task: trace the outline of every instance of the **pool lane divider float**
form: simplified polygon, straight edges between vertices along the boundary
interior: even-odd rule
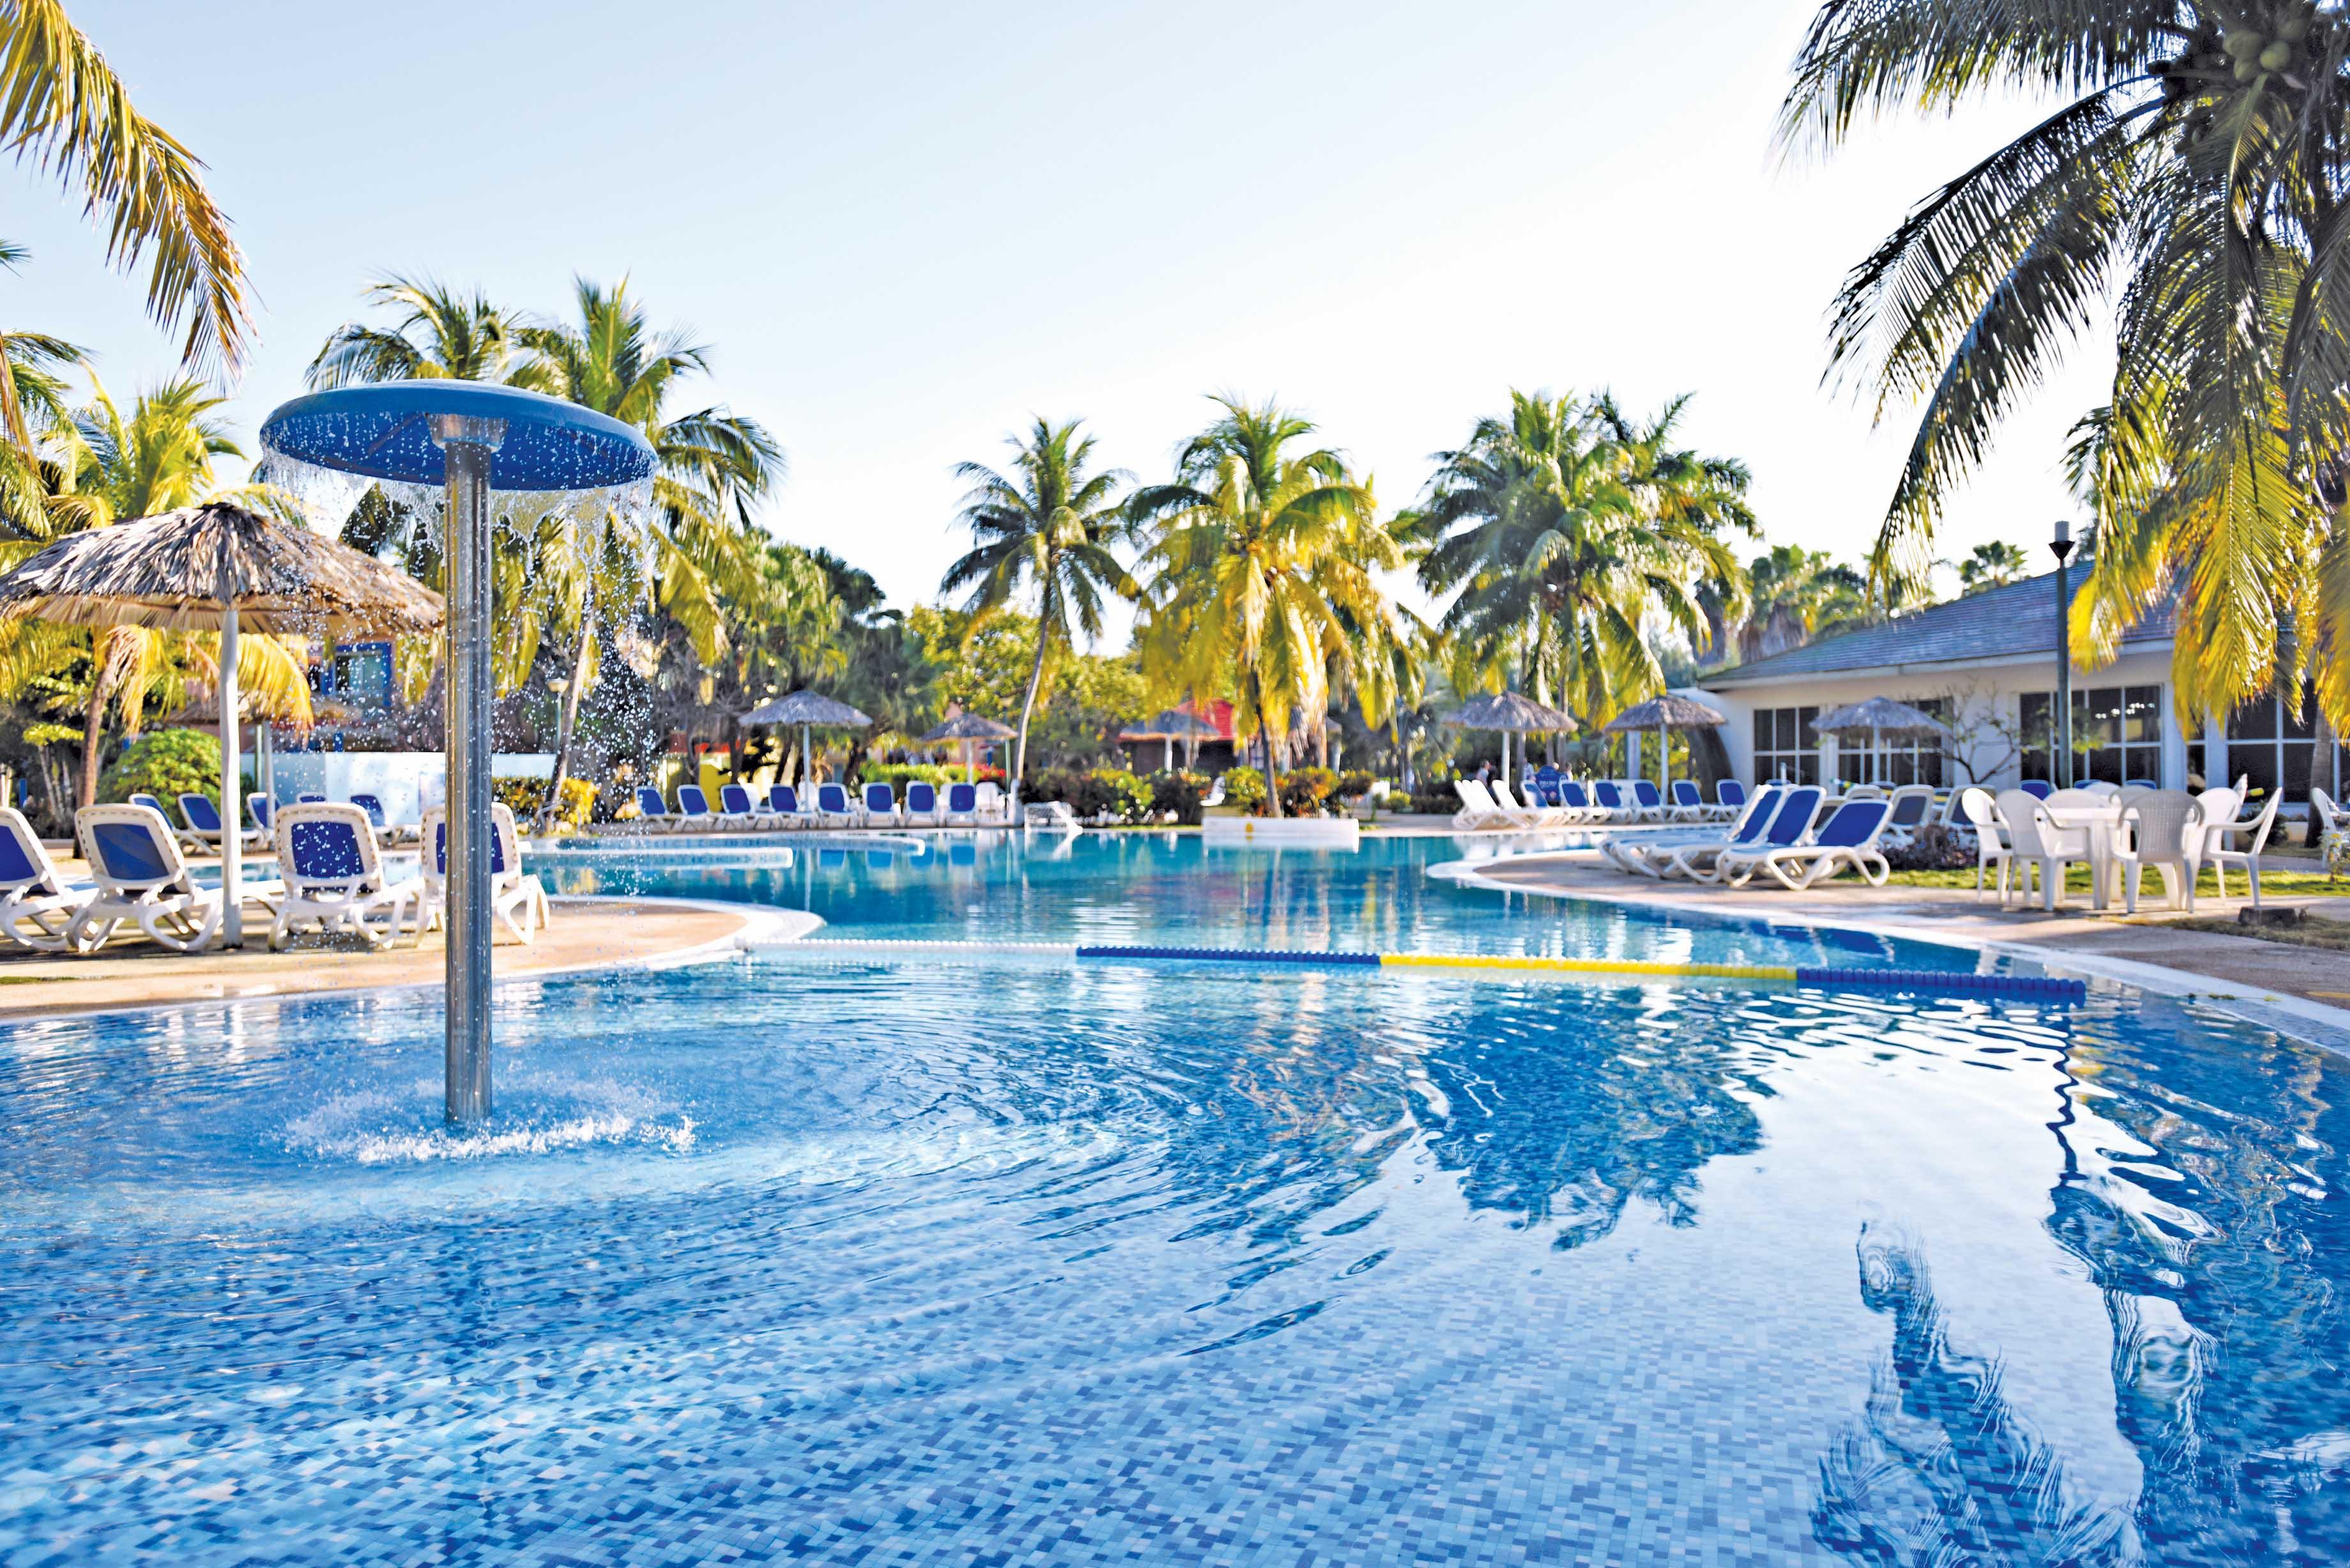
[[[1856,966],[1802,966],[1686,963],[1490,955],[1020,942],[965,942],[904,940],[825,939],[754,946],[762,956],[826,958],[867,955],[883,957],[1072,959],[1081,961],[1209,962],[1277,968],[1439,970],[1469,972],[1545,973],[1596,978],[1617,977],[1627,982],[1681,980],[1746,981],[1825,989],[1926,992],[2079,1003],[2086,1002],[2085,981],[2060,977]]]

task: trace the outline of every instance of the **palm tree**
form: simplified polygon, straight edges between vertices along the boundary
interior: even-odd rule
[[[1963,593],[1970,594],[1998,587],[2022,579],[2030,574],[2030,562],[2022,548],[2002,541],[1988,541],[1976,545],[1958,567]]]
[[[1012,478],[976,462],[960,463],[954,476],[970,485],[957,519],[975,539],[974,548],[951,565],[941,581],[942,594],[969,588],[967,637],[977,633],[1025,587],[1035,592],[1038,628],[1034,662],[1024,691],[1014,745],[1012,776],[1015,789],[1024,778],[1030,721],[1046,670],[1055,652],[1074,653],[1076,630],[1092,639],[1100,634],[1105,593],[1135,598],[1140,590],[1109,548],[1129,527],[1118,493],[1132,480],[1123,470],[1088,471],[1096,438],[1079,433],[1081,420],[1055,424],[1038,416],[1026,435],[1005,438],[1014,452]]]
[[[1981,460],[2001,421],[2113,299],[2118,347],[2109,403],[2085,421],[2076,463],[2095,502],[2100,535],[2075,619],[2089,659],[2110,657],[2127,625],[2177,595],[2172,686],[2180,712],[2222,711],[2314,669],[2322,706],[2336,726],[2350,726],[2350,538],[2337,525],[2350,433],[2350,317],[2340,306],[2350,262],[2350,16],[2297,0],[2225,5],[2208,0],[2102,0],[1955,8],[1943,0],[1831,1],[1815,16],[1782,114],[1782,145],[1836,146],[1860,119],[1907,108],[1942,116],[1966,99],[2056,96],[2060,107],[1929,195],[1846,280],[1832,316],[1830,373],[1857,372],[1874,392],[1880,418],[1895,402],[1922,400],[1925,408],[1871,558],[1873,587],[1924,577],[1945,500]]]
[[[1800,647],[1818,638],[1870,624],[1881,618],[1867,598],[1866,575],[1853,567],[1835,563],[1827,553],[1793,545],[1781,545],[1754,558],[1748,568],[1749,607],[1735,637],[1741,660],[1750,662]]]
[[[93,377],[93,397],[60,432],[63,469],[87,526],[182,508],[225,493],[246,499],[267,499],[247,487],[224,492],[217,483],[214,459],[242,455],[213,412],[227,401],[191,378],[175,380],[137,397],[127,417]],[[105,722],[109,709],[119,711],[128,733],[138,734],[150,694],[176,695],[191,666],[206,680],[215,671],[210,639],[136,626],[115,626],[96,634],[89,646],[88,680],[79,691],[84,739],[79,800],[85,805],[96,803]],[[257,701],[281,708],[306,723],[310,710],[301,658],[277,639],[257,634],[240,641],[240,678]]]
[[[702,665],[714,664],[725,651],[728,607],[761,607],[780,580],[769,573],[764,535],[752,523],[751,509],[782,481],[784,453],[763,426],[718,404],[672,414],[669,403],[680,385],[710,370],[710,348],[678,332],[657,333],[624,281],[608,290],[584,278],[575,281],[576,323],[525,325],[515,336],[536,358],[529,376],[541,389],[638,428],[650,443],[656,458],[650,528],[633,540],[606,519],[567,514],[539,520],[535,551],[548,594],[546,614],[573,634],[572,670],[565,688],[548,810],[558,802],[569,761],[579,695],[591,673],[598,622],[645,601],[680,625]],[[531,648],[536,649],[536,618],[532,618]]]
[[[322,389],[359,383],[445,378],[487,382],[510,382],[543,389],[546,376],[519,347],[516,319],[477,290],[469,298],[440,282],[390,274],[369,286],[363,296],[369,306],[400,313],[390,328],[349,322],[332,332],[306,371],[307,385]]]
[[[1166,694],[1234,695],[1237,723],[1256,728],[1271,814],[1281,815],[1273,734],[1286,733],[1293,710],[1325,711],[1333,659],[1351,660],[1368,725],[1382,722],[1395,682],[1365,677],[1403,639],[1377,574],[1403,566],[1402,548],[1378,518],[1372,488],[1331,448],[1290,453],[1316,427],[1269,400],[1253,407],[1229,394],[1213,399],[1223,413],[1180,452],[1173,483],[1143,488],[1129,502],[1129,515],[1158,529],[1143,562],[1149,577],[1137,641],[1154,685]]]
[[[1587,408],[1573,397],[1513,392],[1510,414],[1479,421],[1464,448],[1438,454],[1422,524],[1437,540],[1419,562],[1420,581],[1432,595],[1452,596],[1440,623],[1454,638],[1454,679],[1464,691],[1505,681],[1514,663],[1544,702],[1557,698],[1584,718],[1603,718],[1662,689],[1666,673],[1648,634],[1652,622],[1676,628],[1701,649],[1711,634],[1700,583],[1715,583],[1717,600],[1735,606],[1743,573],[1719,532],[1722,525],[1745,526],[1742,471],[1736,464],[1675,454],[1667,444],[1678,404],[1651,427],[1635,427],[1607,403]]]
[[[7,0],[0,5],[0,143],[60,181],[109,231],[109,261],[129,270],[151,248],[155,255],[148,284],[148,314],[167,331],[188,320],[182,358],[190,369],[218,367],[233,374],[242,369],[251,328],[243,262],[226,218],[203,188],[201,163],[184,146],[134,109],[126,88],[55,0]],[[20,446],[28,446],[23,428],[12,423],[10,433]]]

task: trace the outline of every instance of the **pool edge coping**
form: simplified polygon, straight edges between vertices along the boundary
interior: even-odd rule
[[[493,989],[598,971],[660,971],[723,961],[742,952],[747,942],[800,941],[827,923],[812,912],[721,900],[647,896],[556,895],[549,900],[556,905],[657,905],[737,916],[746,923],[734,930],[684,948],[630,958],[590,960],[493,978]],[[205,1007],[294,1002],[363,992],[383,994],[431,990],[446,985],[443,979],[385,982],[363,981],[297,991],[233,996],[197,997],[43,1012],[0,1019],[0,1027],[106,1016],[121,1016]]]
[[[1968,951],[2023,959],[2054,971],[2067,971],[2191,1001],[2210,1002],[2246,1023],[2287,1033],[2314,1047],[2350,1058],[2350,1011],[2246,984],[2146,962],[2046,947],[2035,943],[1863,920],[1824,921],[1783,915],[1728,912],[1708,902],[1649,895],[1642,888],[1625,894],[1498,880],[1477,869],[1492,861],[1461,859],[1428,867],[1429,878],[1487,891],[1585,900],[1627,908],[1659,909],[1734,923],[1773,923],[1850,931],[1887,940],[1922,942]],[[2292,1023],[2327,1032],[2334,1038],[2323,1038],[2293,1030]]]

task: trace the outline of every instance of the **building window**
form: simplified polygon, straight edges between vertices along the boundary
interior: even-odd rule
[[[1908,737],[1871,737],[1864,732],[1838,736],[1837,774],[1847,784],[1875,784],[1890,788],[1914,784],[1939,787],[1945,783],[1947,761],[1939,739],[1918,740]],[[1911,704],[1946,724],[1950,723],[1951,704],[1948,698],[1934,698]]]
[[[2315,702],[2313,690],[2304,683],[2299,719],[2273,695],[2240,706],[2228,720],[2228,765],[2231,777],[2223,782],[2232,784],[2235,775],[2246,778],[2246,798],[2263,801],[2270,793],[2282,787],[2290,799],[2306,799],[2313,779],[2313,763],[2316,762]]]
[[[1754,776],[1758,784],[1778,777],[1813,785],[1820,782],[1818,735],[1814,726],[1819,710],[1815,705],[1755,711],[1753,714]]]
[[[2074,784],[2101,781],[2119,784],[2134,781],[2161,782],[2161,687],[2150,685],[2079,690],[2073,691]],[[2055,756],[2059,739],[2054,721],[2054,693],[2043,691],[2021,695],[2020,716],[2023,743],[2021,770],[2022,778],[2052,781],[2056,777]]]
[[[321,696],[334,696],[348,706],[365,711],[381,711],[390,708],[392,686],[392,644],[387,640],[338,643],[331,659],[316,668],[317,689]]]

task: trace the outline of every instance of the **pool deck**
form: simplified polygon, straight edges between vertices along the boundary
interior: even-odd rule
[[[0,1022],[46,1015],[178,1005],[200,1002],[436,985],[443,980],[444,941],[440,931],[371,951],[353,941],[272,952],[266,948],[267,919],[248,907],[245,950],[192,954],[173,953],[140,938],[120,940],[102,952],[83,956],[0,950]],[[527,947],[506,937],[493,949],[494,975],[503,981],[593,969],[671,966],[730,955],[746,937],[796,937],[818,922],[800,913],[685,900],[556,898],[551,920]]]
[[[2002,909],[1994,894],[1959,888],[1906,887],[1867,888],[1850,878],[1799,893],[1759,881],[1739,889],[1629,876],[1604,861],[1595,850],[1532,851],[1455,865],[1450,876],[1502,891],[1598,899],[1732,918],[1781,919],[1946,941],[2035,959],[2081,972],[2137,981],[2142,967],[2170,972],[2175,991],[2206,981],[2248,1000],[2292,1000],[2291,1012],[2340,1028],[2350,1021],[2350,953],[2170,926],[2185,914],[2158,908],[2158,896],[2141,899],[2139,915],[2090,912],[2085,894],[2074,893],[2055,916],[2033,907]],[[2350,919],[2350,899],[2271,898],[2266,905],[2302,907],[2307,919]],[[2198,917],[2232,919],[2250,898],[2199,898]]]

